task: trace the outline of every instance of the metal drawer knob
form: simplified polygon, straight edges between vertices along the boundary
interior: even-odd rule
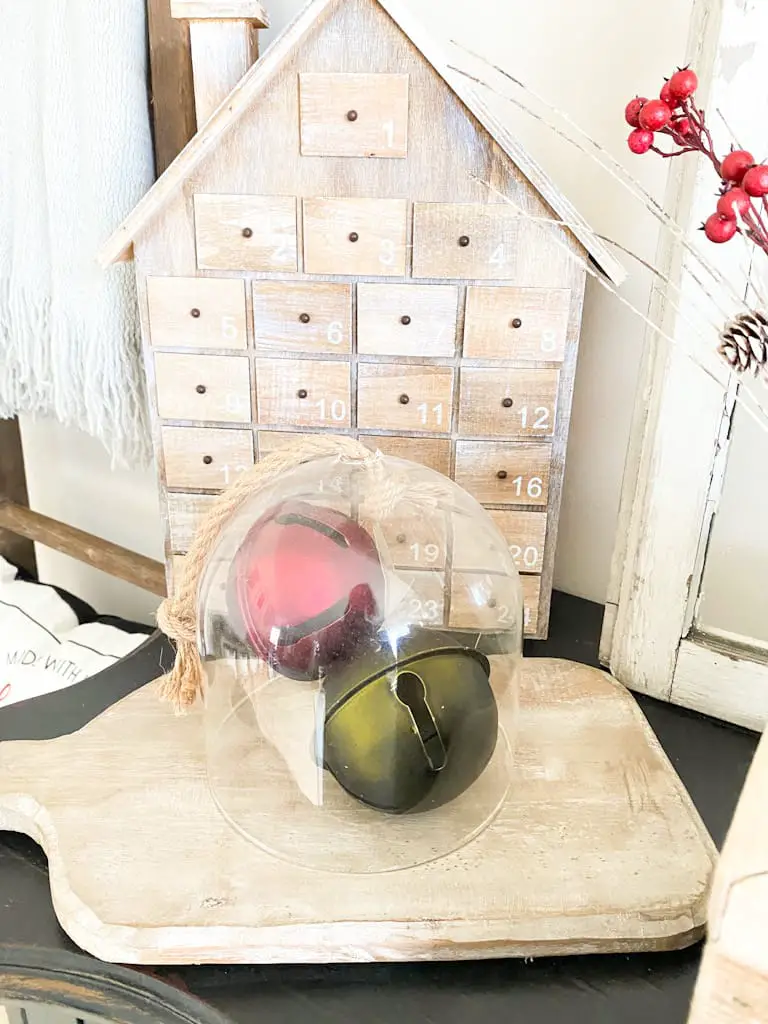
[[[242,229],[242,236],[245,238],[251,238],[254,233],[250,227],[246,227]]]
[[[348,111],[346,116],[348,121],[355,122],[358,118],[358,112],[353,109]]]
[[[518,329],[522,327],[522,320],[516,316],[511,322],[511,328]]]
[[[463,248],[470,246],[470,240],[469,236],[463,235],[459,237],[458,242],[459,246]]]
[[[359,240],[359,235],[358,233],[354,231],[350,233],[348,237],[350,242],[355,243]]]
[[[213,457],[209,455],[204,455],[202,460],[205,465],[209,465],[213,463]]]
[[[201,395],[205,394],[207,389],[206,390],[206,386],[202,384],[198,384],[196,387],[196,392]]]
[[[404,544],[406,541],[406,535],[403,533],[399,533],[396,538],[396,542],[399,544]]]
[[[297,397],[300,399],[306,399],[308,396],[308,390],[302,388],[297,391]]]
[[[190,315],[194,318],[199,318],[201,314],[201,312],[199,308],[192,308],[190,311]]]
[[[513,405],[513,399],[509,397],[505,397],[501,403],[504,408],[511,408]]]
[[[410,400],[408,394],[404,393],[399,396],[399,400],[400,404],[404,405],[408,404]]]
[[[487,606],[490,608],[494,608],[497,606],[497,602],[496,598],[492,597],[487,601]]]
[[[496,475],[499,480],[504,480],[508,477],[507,471],[502,469],[498,471]]]
[[[300,314],[299,319],[301,323],[306,324],[310,323],[311,318],[309,313],[304,313]]]
[[[408,315],[403,315],[400,320],[401,324],[406,326],[410,325],[411,321],[411,317]]]

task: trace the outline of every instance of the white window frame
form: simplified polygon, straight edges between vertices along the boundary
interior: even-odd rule
[[[651,316],[678,344],[672,345],[649,331],[630,441],[600,651],[601,660],[618,679],[634,690],[761,731],[768,722],[768,647],[723,634],[697,632],[694,622],[711,526],[721,494],[737,385],[715,353],[717,339],[714,331],[709,352],[670,303],[669,293],[661,289],[653,295]],[[706,110],[727,113],[750,96],[768,94],[768,3],[764,0],[695,0],[689,52],[692,65],[705,74]],[[690,156],[673,159],[665,207],[694,241],[704,210],[711,210],[716,181],[709,162]],[[656,262],[679,282],[691,280],[682,272],[691,258],[666,232]],[[728,246],[713,247],[698,235],[707,257],[735,281],[744,276]],[[687,347],[700,353],[719,380],[712,380],[683,353]],[[681,310],[698,299],[683,283]],[[740,44],[750,60],[737,63]]]

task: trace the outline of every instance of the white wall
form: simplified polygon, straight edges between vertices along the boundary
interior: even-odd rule
[[[443,38],[457,41],[501,64],[546,97],[623,162],[659,197],[663,194],[667,163],[652,156],[632,159],[625,147],[624,102],[637,92],[654,89],[685,57],[691,0],[524,0],[477,0],[470,6],[444,0],[410,0],[413,9]],[[556,586],[601,602],[606,592],[624,462],[643,336],[642,324],[598,286],[589,285],[577,382],[556,568]],[[88,439],[49,423],[23,423],[31,499],[36,508],[159,557],[161,548],[153,472],[110,474],[108,461]],[[522,113],[517,118],[520,136],[596,230],[653,259],[658,230],[649,214],[601,169]],[[39,562],[45,577],[73,589],[105,610],[147,616],[154,602],[126,587],[52,554],[42,553]],[[263,41],[265,46],[301,8],[303,0],[266,0],[273,24]],[[632,275],[622,294],[641,309],[647,305],[649,282],[637,266],[629,266]],[[107,494],[110,484],[117,485],[114,498]]]

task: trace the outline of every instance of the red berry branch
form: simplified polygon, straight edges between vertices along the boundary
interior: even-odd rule
[[[657,99],[635,98],[628,103],[625,110],[626,121],[633,129],[628,138],[630,152],[638,155],[651,151],[667,159],[691,152],[700,152],[709,159],[721,181],[716,209],[702,227],[708,239],[715,243],[725,243],[738,234],[743,234],[768,255],[768,165],[757,163],[752,154],[745,150],[733,149],[721,160],[716,154],[704,113],[694,99],[699,80],[691,68],[678,69],[664,84]],[[677,148],[665,151],[657,145],[658,136],[666,136]]]

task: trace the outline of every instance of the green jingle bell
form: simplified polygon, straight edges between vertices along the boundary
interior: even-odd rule
[[[469,788],[482,773],[494,752],[498,735],[498,710],[490,682],[490,663],[478,650],[461,646],[459,638],[449,632],[422,628],[388,646],[386,633],[381,633],[378,643],[341,668],[333,670],[325,679],[326,710],[325,715],[324,765],[346,791],[368,806],[391,813],[422,812],[448,803]]]

